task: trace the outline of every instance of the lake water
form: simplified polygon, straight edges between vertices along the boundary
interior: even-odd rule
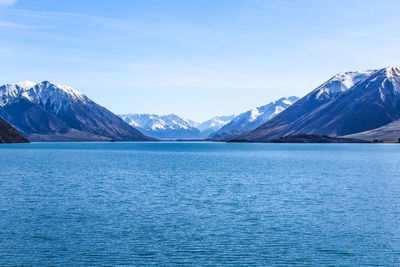
[[[256,265],[265,266],[297,264],[303,266],[318,265],[395,266],[400,264],[400,145],[369,144],[257,144],[193,143],[33,143],[33,144],[0,145],[0,265],[74,265],[163,265],[223,266]]]

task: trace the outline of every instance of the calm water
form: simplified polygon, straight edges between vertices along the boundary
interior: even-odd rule
[[[0,265],[193,265],[197,266],[280,265],[367,265],[392,266],[400,264],[400,145],[323,144],[235,144],[213,143],[87,143],[37,144],[0,145]]]

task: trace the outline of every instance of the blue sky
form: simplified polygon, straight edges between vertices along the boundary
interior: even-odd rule
[[[166,114],[173,113],[200,121],[216,115],[236,114],[284,96],[294,95],[302,96],[335,74],[343,71],[371,69],[400,64],[400,21],[398,17],[400,10],[400,1],[311,1],[227,0],[136,0],[129,1],[59,0],[0,0],[0,84],[11,83],[23,80],[41,81],[48,80],[67,84],[86,94],[92,99],[116,113],[149,113]]]

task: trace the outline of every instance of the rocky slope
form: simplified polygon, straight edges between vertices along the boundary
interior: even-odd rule
[[[349,135],[343,137],[351,138],[354,138],[366,140],[376,140],[383,141],[398,142],[400,139],[400,120],[398,120],[390,123],[381,127],[367,131],[362,132]]]
[[[1,118],[0,119],[0,143],[29,143],[28,139],[27,139],[23,136],[14,128],[9,124]]]

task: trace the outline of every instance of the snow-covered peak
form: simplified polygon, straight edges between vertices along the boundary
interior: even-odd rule
[[[43,81],[43,82],[37,84],[34,88],[37,88],[39,92],[40,91],[42,95],[47,95],[49,94],[54,96],[55,95],[61,95],[72,98],[73,99],[77,99],[84,100],[85,98],[84,94],[81,93],[69,86],[62,84],[47,81]]]
[[[379,72],[381,73],[387,77],[388,78],[400,77],[400,67],[387,67],[383,69]]]
[[[270,103],[266,105],[254,108],[248,112],[244,112],[234,119],[237,120],[241,120],[245,119],[248,122],[253,122],[257,120],[266,121],[272,118],[288,107],[298,100],[298,97],[294,96],[290,96],[292,97],[284,97]]]
[[[219,138],[224,138],[230,136],[239,134],[253,130],[266,122],[271,119],[291,105],[299,99],[299,98],[295,96],[289,97],[284,97],[277,100],[271,102],[266,105],[257,107],[242,113],[237,116],[215,133],[214,136],[219,136]]]
[[[200,124],[199,122],[194,121],[190,119],[185,118],[184,120],[188,122],[191,127],[197,128]]]
[[[342,93],[355,88],[357,84],[361,84],[362,82],[367,81],[368,82],[367,86],[373,82],[375,88],[381,88],[375,84],[378,79],[382,82],[382,86],[384,87],[384,83],[388,78],[391,82],[395,82],[394,89],[398,91],[398,85],[400,77],[400,67],[389,66],[391,67],[381,68],[383,69],[362,71],[340,73],[336,75],[326,82],[307,95],[307,99],[314,99],[318,101],[329,101]]]
[[[0,106],[4,106],[9,103],[16,101],[22,98],[34,103],[51,107],[56,113],[68,105],[75,101],[87,101],[88,99],[85,95],[66,85],[45,81],[38,83],[26,81],[0,86]]]
[[[191,127],[187,120],[183,119],[175,114],[164,115],[148,114],[125,114],[123,115],[119,115],[123,120],[143,133],[149,136],[160,139],[183,139],[200,138],[201,134],[199,130],[195,127]]]
[[[235,116],[233,115],[229,115],[227,116],[216,116],[210,119],[199,124],[197,127],[201,132],[208,131],[216,131],[231,121]]]
[[[15,85],[21,88],[29,88],[34,87],[37,83],[30,81],[24,81],[20,82],[17,82]]]
[[[130,125],[141,129],[157,131],[160,130],[169,130],[184,129],[188,129],[192,128],[189,123],[185,120],[174,114],[165,115],[147,114],[125,114],[119,116]]]
[[[377,90],[380,97],[384,102],[386,96],[394,94],[399,98],[400,92],[400,67],[388,67],[378,71],[378,72],[367,81],[365,85],[361,85],[368,89]],[[396,106],[398,102],[394,102],[393,105]]]
[[[352,87],[356,84],[363,81],[367,79],[377,72],[377,70],[368,70],[366,71],[348,72],[340,73],[336,75],[320,86],[313,91],[310,95],[315,97],[315,99],[324,99],[334,97],[339,94],[346,91]]]

